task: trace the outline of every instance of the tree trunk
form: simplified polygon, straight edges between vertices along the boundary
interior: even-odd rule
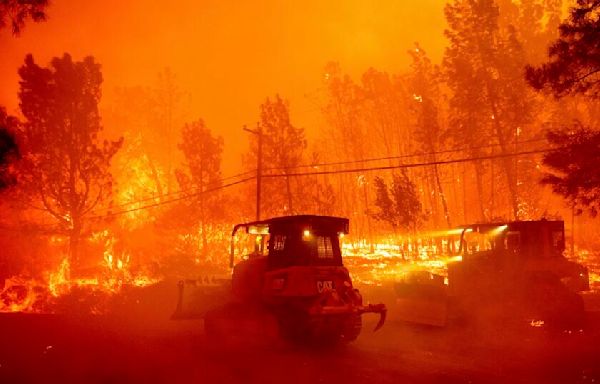
[[[200,227],[202,243],[202,248],[201,253],[203,260],[206,260],[207,252],[207,241],[205,227],[205,212],[204,201],[206,197],[204,194],[205,190],[203,180],[203,161],[201,158],[200,165],[200,181],[199,179],[200,184],[201,194],[199,203],[200,205]]]
[[[450,216],[446,199],[442,186],[437,165],[438,164],[434,164],[434,174],[439,194],[441,200],[444,213],[445,220],[448,227],[451,227],[451,223]]]
[[[153,179],[156,185],[156,189],[158,193],[160,200],[162,200],[163,195],[163,191],[161,183],[159,179],[158,173],[153,161],[148,156],[148,162],[150,167],[152,179]]]
[[[69,232],[69,261],[71,268],[71,270],[78,269],[80,265],[79,249],[81,233],[81,219],[77,216],[74,215],[71,219],[71,223],[72,227]]]
[[[294,212],[292,203],[292,199],[291,186],[290,179],[287,175],[286,177],[286,188],[288,204],[288,209],[290,214],[293,214]]]
[[[433,220],[433,224],[435,228],[439,228],[439,216],[437,204],[437,200],[435,197],[435,185],[433,180],[432,173],[427,167],[424,171],[424,176],[423,183],[426,188],[425,192],[428,196],[426,197],[428,198],[431,210],[431,216]]]
[[[371,224],[369,210],[368,199],[368,195],[366,177],[365,180],[363,187],[364,198],[365,210],[365,215],[367,223],[367,235],[370,246],[370,252],[372,253],[374,252],[374,248],[371,229]]]
[[[480,160],[475,162],[476,183],[478,195],[479,219],[479,220],[484,221],[485,219],[485,215],[483,203],[484,199],[483,182],[483,167]]]
[[[513,217],[515,220],[519,220],[518,209],[518,200],[517,185],[513,167],[511,163],[511,158],[504,156],[501,162],[507,181],[512,209]],[[496,104],[496,99],[494,90],[490,83],[488,82],[487,86],[490,99],[490,105],[493,116],[493,122],[497,139],[500,146],[500,150],[502,155],[507,155],[507,141],[501,126]],[[506,136],[510,137],[510,134]]]

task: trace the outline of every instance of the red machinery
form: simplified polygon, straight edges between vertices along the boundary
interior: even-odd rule
[[[561,327],[580,327],[584,317],[583,299],[578,292],[590,289],[587,268],[564,258],[564,223],[560,221],[539,220],[498,223],[474,224],[452,231],[460,236],[458,249],[460,257],[448,264],[447,286],[437,276],[428,274],[423,278],[397,282],[395,286],[401,315],[405,320],[428,323],[434,325],[445,325],[448,318],[457,317],[465,319],[500,319],[510,321],[518,320]],[[420,309],[422,314],[418,316],[415,309]],[[457,239],[448,238],[447,242],[453,242]]]
[[[349,224],[348,219],[335,217],[302,215],[282,217],[236,225],[233,230],[230,265],[233,269],[230,295],[225,304],[204,313],[206,331],[210,335],[243,335],[254,334],[259,337],[277,334],[295,342],[327,343],[348,342],[356,339],[361,329],[361,314],[366,313],[379,313],[381,318],[375,329],[379,329],[385,321],[386,309],[385,304],[363,305],[361,294],[354,288],[348,271],[343,264],[338,237],[348,233]],[[247,233],[257,235],[257,250],[234,267],[234,238],[239,229],[244,229]],[[182,284],[177,316],[185,318],[183,294],[184,287]],[[267,248],[263,249],[264,237],[268,237]]]

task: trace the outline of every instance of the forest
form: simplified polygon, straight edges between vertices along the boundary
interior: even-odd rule
[[[40,279],[95,274],[112,284],[177,277],[225,268],[232,225],[282,215],[315,214],[348,217],[352,232],[345,241],[349,252],[369,254],[384,243],[397,255],[407,239],[417,239],[424,234],[473,223],[549,219],[565,219],[568,240],[580,254],[599,248],[597,218],[600,184],[597,168],[600,159],[598,57],[600,1],[582,0],[572,3],[560,0],[450,0],[443,6],[446,24],[443,58],[435,62],[420,42],[402,48],[410,65],[392,72],[371,67],[355,77],[344,70],[344,62],[323,62],[319,92],[313,99],[319,118],[311,128],[295,122],[299,113],[286,94],[267,94],[235,137],[224,137],[219,126],[211,126],[189,108],[190,92],[171,68],[158,69],[154,83],[103,89],[103,67],[90,50],[89,57],[60,52],[47,62],[27,54],[19,68],[18,111],[0,108],[1,143],[0,246],[0,278],[19,277]],[[52,18],[53,6],[45,0],[19,1],[0,1],[0,27],[15,39],[33,24]],[[224,164],[223,152],[233,143],[241,142],[246,151],[237,155],[238,165]],[[407,258],[427,258],[427,252],[416,252]],[[260,206],[256,201],[257,179],[261,185]],[[103,94],[113,94],[109,103],[101,103]]]

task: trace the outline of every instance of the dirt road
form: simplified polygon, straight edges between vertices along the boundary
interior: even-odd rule
[[[578,332],[552,332],[542,329],[505,330],[500,327],[461,327],[438,329],[412,327],[392,320],[381,330],[374,334],[370,331],[376,319],[366,319],[364,332],[355,343],[344,347],[322,350],[281,345],[215,345],[208,342],[203,333],[200,321],[144,321],[140,319],[95,317],[79,319],[42,315],[2,314],[0,319],[0,382],[5,383],[213,383],[467,383],[513,382],[588,383],[600,382],[600,316],[591,316],[589,330]]]

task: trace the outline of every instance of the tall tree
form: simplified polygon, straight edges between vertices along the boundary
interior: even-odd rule
[[[38,22],[46,20],[46,9],[48,5],[48,0],[0,0],[0,29],[4,28],[9,23],[14,35],[19,34],[23,28],[27,19],[31,19],[35,22]]]
[[[54,58],[48,67],[41,67],[35,63],[32,56],[28,55],[23,66],[19,69],[20,81],[19,97],[21,110],[25,119],[17,137],[20,145],[23,161],[18,180],[57,222],[69,235],[69,255],[72,263],[78,264],[79,241],[87,219],[92,211],[110,198],[112,190],[112,179],[109,171],[110,161],[122,144],[122,140],[101,142],[99,137],[102,127],[98,107],[101,95],[102,76],[99,64],[90,56],[78,62],[73,61],[69,53],[60,58]]]
[[[410,89],[412,93],[413,105],[411,109],[415,117],[415,133],[414,138],[424,152],[429,153],[428,160],[435,164],[430,169],[435,186],[431,189],[439,198],[442,204],[444,220],[447,226],[451,226],[450,216],[447,201],[441,181],[439,168],[435,163],[438,159],[436,153],[441,149],[444,132],[441,126],[439,112],[441,87],[440,80],[441,75],[438,67],[433,65],[423,49],[417,44],[409,53],[412,58],[412,72],[410,76]]]
[[[289,103],[278,95],[272,99],[268,98],[260,107],[260,120],[259,124],[263,141],[262,146],[262,161],[263,169],[267,172],[281,173],[286,175],[294,171],[296,166],[300,165],[307,143],[303,129],[293,125],[290,118]],[[268,204],[261,204],[268,214],[279,214],[284,213],[288,214],[296,212],[295,205],[295,196],[298,192],[292,187],[292,179],[287,176],[282,177],[265,179],[263,184],[264,196],[268,196]],[[258,135],[252,135],[250,152],[246,159],[246,163],[251,167],[255,166],[258,153]]]
[[[596,98],[600,98],[600,0],[577,0],[577,6],[571,9],[570,16],[568,20],[561,24],[559,28],[560,36],[551,46],[548,51],[549,61],[538,67],[527,66],[526,77],[530,85],[537,89],[547,88],[557,97],[574,93]]]
[[[520,206],[516,159],[507,156],[531,119],[531,99],[527,94],[528,90],[522,76],[522,69],[526,63],[524,53],[513,26],[499,28],[499,9],[494,0],[455,0],[446,6],[445,12],[449,27],[445,34],[451,42],[445,53],[444,61],[449,85],[453,93],[451,100],[451,133],[455,141],[467,144],[469,154],[475,157],[484,154],[483,146],[491,144],[496,145],[501,155],[500,168],[504,175],[511,215],[518,220],[520,213]],[[484,171],[482,162],[477,162],[475,167],[480,206],[480,219],[485,219],[483,181]]]
[[[557,37],[558,33],[558,27],[562,18],[561,14],[562,10],[563,0],[519,0],[518,2],[514,0],[497,0],[500,12],[499,24],[501,28],[514,27],[518,40],[523,46],[528,63],[540,63],[544,61],[547,52],[547,48],[551,41]]]
[[[365,159],[369,152],[369,146],[374,139],[368,134],[365,124],[379,124],[364,118],[365,113],[365,97],[371,98],[367,101],[369,110],[374,107],[375,99],[383,100],[372,94],[371,84],[377,75],[366,75],[363,89],[358,85],[347,75],[343,73],[338,63],[332,62],[325,66],[325,83],[327,94],[327,100],[323,110],[325,117],[331,128],[332,152],[336,154],[338,159],[355,161]],[[368,197],[369,182],[366,175],[352,175],[348,174],[338,176],[337,192],[340,197],[339,203],[349,215],[355,225],[355,233],[362,238],[371,238],[370,215],[367,214],[369,206]],[[372,114],[381,118],[382,109]],[[399,140],[401,145],[405,144],[407,140]]]
[[[0,0],[0,31],[9,23],[14,35],[18,35],[21,31],[25,24],[26,19],[30,18],[36,22],[44,21],[46,17],[45,11],[48,4],[48,0]],[[13,127],[17,122],[15,118],[8,116],[4,107],[0,106],[0,189],[6,186],[7,182],[7,172],[8,163],[17,151],[17,147],[13,135],[14,131]]]
[[[158,201],[172,189],[175,165],[183,161],[182,154],[177,148],[177,138],[186,120],[187,110],[186,93],[179,87],[174,73],[167,68],[159,72],[155,83],[149,86],[138,86],[117,88],[112,98],[113,102],[104,117],[105,125],[108,131],[118,132],[124,136],[128,144],[126,148],[117,155],[115,160],[120,188],[118,198],[123,204],[142,198],[154,198]],[[137,163],[136,167],[132,168],[130,163]],[[124,194],[125,189],[132,193]]]
[[[420,224],[422,217],[422,205],[418,198],[416,185],[409,178],[404,169],[400,174],[393,174],[390,188],[381,177],[376,177],[374,180],[376,196],[375,204],[379,211],[373,215],[375,219],[386,222],[391,226],[395,234],[398,231],[404,231],[415,232]]]
[[[191,203],[197,206],[197,210],[200,221],[200,230],[202,242],[202,253],[205,257],[208,248],[207,235],[207,220],[213,220],[218,214],[214,193],[210,190],[219,186],[221,182],[221,159],[223,148],[223,137],[215,137],[205,125],[204,121],[200,119],[185,125],[182,130],[182,135],[179,149],[184,153],[187,172],[180,170],[176,171],[177,178],[181,188],[185,190],[193,189],[202,193]]]
[[[385,155],[390,157],[397,153],[406,153],[410,144],[410,131],[406,128],[407,112],[405,96],[407,92],[401,80],[386,73],[370,68],[361,76],[360,93],[359,101],[362,107],[359,114],[363,117],[363,123],[373,135],[369,137],[369,141],[376,143],[377,153],[381,153],[381,148],[385,149]]]
[[[548,52],[549,61],[538,67],[527,66],[525,78],[533,88],[550,92],[557,98],[563,98],[568,95],[578,96],[597,103],[600,98],[600,0],[578,0],[576,6],[571,9],[569,19],[559,26],[560,37],[552,44]],[[578,213],[587,210],[591,216],[596,216],[600,206],[600,182],[597,169],[600,144],[600,132],[578,122],[574,126],[560,127],[550,130],[547,134],[548,141],[555,145],[555,149],[544,156],[544,164],[551,169],[542,179],[543,183],[551,185],[554,191],[569,200]]]
[[[548,133],[548,141],[558,149],[544,155],[544,164],[551,169],[542,179],[542,183],[551,185],[554,191],[569,200],[579,214],[585,209],[594,218],[600,209],[600,174],[597,169],[600,162],[600,132],[590,130],[580,126],[569,132],[552,131]]]

